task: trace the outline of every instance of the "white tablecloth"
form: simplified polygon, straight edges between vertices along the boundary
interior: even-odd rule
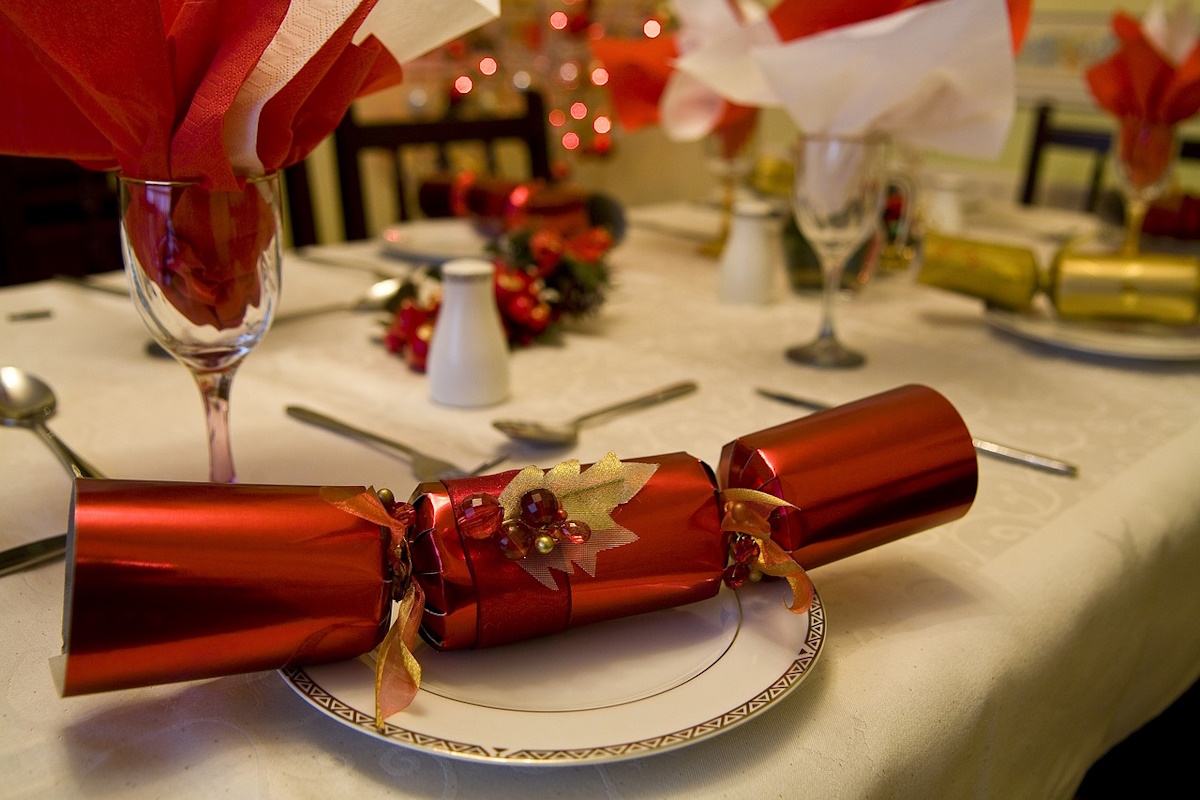
[[[914,284],[909,276],[883,276],[840,306],[842,338],[869,354],[865,369],[823,372],[787,363],[782,349],[810,337],[816,328],[818,299],[788,295],[767,308],[717,303],[715,265],[679,238],[637,226],[611,258],[617,284],[599,317],[570,327],[561,346],[537,346],[513,353],[511,398],[499,408],[460,411],[430,404],[425,380],[371,340],[382,330],[377,318],[340,313],[277,328],[247,360],[234,384],[232,422],[237,465],[242,482],[387,485],[403,495],[416,483],[404,462],[288,419],[285,404],[304,403],[470,466],[507,446],[488,423],[495,416],[542,415],[559,419],[681,378],[697,379],[698,394],[588,430],[574,449],[553,457],[520,454],[507,467],[564,456],[594,461],[610,450],[629,457],[684,450],[714,464],[725,441],[801,414],[753,393],[758,384],[838,403],[914,381],[932,386],[953,401],[975,434],[1079,463],[1077,480],[983,458],[977,502],[965,519],[812,571],[829,620],[824,653],[798,690],[752,722],[684,748],[619,763],[548,768],[464,762],[378,741],[338,724],[301,701],[275,672],[68,699],[56,697],[46,661],[59,651],[63,572],[60,562],[0,579],[0,795],[162,797],[688,797],[1069,797],[1093,760],[1170,703],[1200,672],[1200,492],[1200,373],[1194,365],[1127,362],[1081,357],[991,331],[978,302]],[[181,366],[142,355],[146,334],[129,301],[53,282],[0,290],[0,363],[26,368],[53,384],[60,398],[54,431],[111,477],[203,480],[207,473],[201,406],[194,386]],[[65,530],[72,484],[55,459],[30,432],[0,430],[0,548]],[[373,280],[365,271],[317,265],[289,255],[285,270],[284,309],[353,296]],[[346,245],[326,252],[379,261],[375,245]],[[51,316],[14,322],[9,314],[40,309]]]

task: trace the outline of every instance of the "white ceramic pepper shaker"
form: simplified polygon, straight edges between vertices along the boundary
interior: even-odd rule
[[[432,400],[443,405],[462,407],[474,407],[492,405],[503,401],[509,394],[509,358],[508,347],[495,297],[493,263],[480,259],[455,259],[442,265],[442,301],[430,343],[426,369]]]
[[[771,302],[774,295],[775,277],[781,257],[778,228],[772,217],[772,207],[766,201],[750,198],[739,199],[734,208],[730,234],[722,253],[719,266],[719,297],[724,303],[762,305]]]

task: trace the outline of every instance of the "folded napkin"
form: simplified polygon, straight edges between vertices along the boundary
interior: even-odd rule
[[[1086,77],[1090,91],[1100,106],[1120,119],[1135,119],[1158,124],[1173,125],[1196,115],[1200,108],[1200,36],[1196,19],[1187,3],[1180,3],[1173,13],[1168,14],[1161,3],[1155,2],[1141,22],[1124,12],[1117,12],[1111,22],[1118,46],[1110,56],[1087,70]]]
[[[733,0],[674,0],[672,7],[680,26],[675,35],[653,38],[604,37],[591,44],[592,53],[609,71],[608,86],[618,119],[626,131],[659,124],[672,141],[695,141],[715,133],[720,140],[724,156],[732,158],[752,135],[757,119],[757,109],[728,102],[703,82],[674,69],[673,62],[677,56],[703,46],[749,19],[761,16],[760,6],[737,3]]]
[[[0,106],[6,113],[0,125],[0,153],[67,158],[98,168],[119,167],[126,175],[146,179],[190,179],[216,190],[236,190],[245,176],[268,173],[299,162],[334,129],[355,97],[400,82],[399,60],[410,58],[498,15],[499,0],[210,0],[204,2],[113,0],[56,7],[52,15],[39,0],[11,0],[0,9]]]
[[[871,132],[885,133],[910,145],[974,157],[993,157],[1006,139],[1015,106],[1014,50],[1020,46],[1029,14],[1029,0],[936,0],[869,0],[857,3],[815,4],[797,0],[784,0],[764,19],[743,26],[678,58],[675,68],[702,81],[730,101],[747,105],[784,107],[801,131],[856,136]]]

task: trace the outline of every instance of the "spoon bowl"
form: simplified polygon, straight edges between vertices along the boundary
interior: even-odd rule
[[[581,428],[605,418],[658,404],[691,393],[697,389],[697,384],[691,380],[660,388],[652,392],[594,410],[561,423],[547,423],[534,420],[504,419],[492,421],[493,427],[515,440],[541,446],[565,446],[573,444],[577,439]]]
[[[46,422],[56,411],[56,397],[50,386],[35,376],[15,367],[5,366],[0,368],[0,423],[12,427],[24,427],[37,433],[75,476],[89,478],[103,477],[101,473],[70,449],[48,429]]]

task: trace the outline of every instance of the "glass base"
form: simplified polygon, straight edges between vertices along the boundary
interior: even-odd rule
[[[852,368],[862,366],[867,360],[862,353],[844,347],[836,338],[819,338],[808,344],[790,348],[785,351],[786,357],[794,362],[822,368]]]

